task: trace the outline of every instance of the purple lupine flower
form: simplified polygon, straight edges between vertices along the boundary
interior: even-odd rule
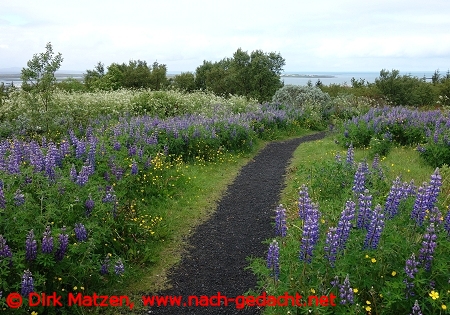
[[[6,239],[0,234],[0,261],[4,259],[1,259],[2,258],[9,258],[10,260],[10,266],[12,263],[12,254],[11,250],[7,244],[6,243]]]
[[[86,152],[86,142],[82,140],[78,140],[78,138],[75,143],[75,156],[77,159],[81,159],[84,155]]]
[[[119,258],[116,263],[115,266],[115,273],[116,275],[120,275],[124,273],[125,272],[124,265],[121,259]]]
[[[350,231],[352,227],[352,221],[355,216],[355,210],[356,204],[352,201],[347,201],[344,210],[342,211],[340,219],[337,226],[336,233],[338,236],[338,246],[336,250],[341,251],[345,249],[345,245],[348,239]]]
[[[87,183],[89,178],[88,178],[90,171],[90,167],[85,165],[84,165],[80,171],[78,175],[75,183],[82,187],[83,186]]]
[[[21,190],[19,189],[17,189],[14,196],[14,202],[16,206],[20,206],[24,204],[25,202],[25,197]]]
[[[436,243],[437,235],[436,235],[434,223],[430,223],[430,224],[427,229],[427,230],[423,236],[422,247],[420,250],[419,257],[419,261],[420,265],[424,266],[424,268],[427,272],[431,270],[431,263],[433,259],[433,254],[436,247]]]
[[[17,156],[13,150],[8,158],[8,172],[11,174],[19,174],[20,172],[20,156]]]
[[[42,253],[49,254],[53,252],[53,238],[51,235],[51,233],[50,226],[47,226],[46,229],[43,234],[42,245]]]
[[[442,214],[438,208],[439,207],[434,206],[429,212],[429,222],[435,224],[435,228],[437,226],[440,226],[442,223]]]
[[[414,305],[412,309],[412,313],[409,314],[411,315],[423,315],[423,313],[422,313],[419,305],[417,300],[416,299]]]
[[[54,180],[55,178],[55,168],[57,164],[57,160],[59,159],[59,152],[54,144],[49,144],[47,153],[44,160],[45,164],[45,171],[47,176],[50,180]]]
[[[342,158],[340,154],[341,153],[337,153],[335,156],[335,160],[337,163],[341,163],[342,162]]]
[[[113,145],[113,149],[117,151],[119,151],[121,149],[121,145],[120,142],[116,141],[115,141]]]
[[[40,172],[44,170],[45,168],[45,163],[44,156],[41,149],[38,144],[34,141],[33,140],[30,144],[29,148],[30,152],[30,164],[34,167],[34,171],[36,172]]]
[[[348,146],[346,161],[348,165],[353,166],[354,162],[354,149],[352,144],[350,144],[349,148]]]
[[[405,182],[403,185],[404,198],[412,197],[416,196],[416,192],[417,188],[415,185],[414,179],[412,179],[409,184]]]
[[[359,195],[358,202],[359,209],[358,213],[357,224],[357,228],[361,229],[363,228],[367,229],[369,227],[370,217],[372,210],[371,211],[372,203],[372,195],[370,195],[369,189],[365,189],[364,192]]]
[[[106,186],[105,191],[106,191],[106,195],[105,196],[102,200],[103,203],[114,202],[116,201],[116,196],[114,192],[114,190],[112,186]]]
[[[278,236],[285,237],[287,234],[286,215],[286,211],[281,204],[277,207],[276,211],[275,224],[275,235]]]
[[[429,184],[426,189],[426,193],[428,197],[427,202],[427,209],[432,209],[434,206],[437,200],[440,190],[441,185],[442,187],[442,178],[440,174],[439,175],[439,170],[437,167],[435,171],[431,176],[431,178]]]
[[[312,208],[312,202],[309,196],[308,190],[308,186],[302,185],[299,192],[299,197],[298,202],[299,212],[298,212],[300,219],[305,220]]]
[[[135,145],[132,145],[128,150],[128,155],[131,157],[136,155],[137,149]]]
[[[85,226],[81,223],[76,223],[75,225],[74,232],[75,230],[75,235],[78,241],[83,242],[87,240],[87,232]]]
[[[271,276],[273,276],[275,281],[278,280],[279,276],[280,269],[279,262],[279,246],[277,241],[273,240],[270,244],[267,256],[267,268],[271,270],[272,271]]]
[[[362,193],[365,189],[365,180],[366,174],[364,164],[366,163],[359,163],[358,166],[357,170],[354,177],[354,183],[352,189],[356,194]]]
[[[35,237],[33,229],[28,233],[26,240],[25,245],[26,243],[26,251],[25,258],[27,261],[31,261],[36,259],[37,257],[37,242],[35,239]]]
[[[388,218],[392,218],[398,213],[398,209],[400,202],[403,198],[404,195],[403,188],[402,184],[400,180],[400,177],[397,176],[395,180],[394,180],[387,198],[384,210],[386,215]]]
[[[62,140],[59,149],[59,155],[61,158],[61,160],[70,155],[70,146],[69,142],[65,139],[66,140]]]
[[[423,224],[426,214],[428,198],[427,193],[426,194],[428,184],[424,181],[423,185],[418,188],[418,190],[412,212],[411,213],[411,218],[415,221],[418,226],[420,226]]]
[[[325,253],[325,258],[330,262],[330,266],[334,268],[337,255],[339,241],[339,237],[337,233],[336,234],[336,229],[335,227],[331,227],[327,233],[326,238],[324,249]]]
[[[315,246],[319,238],[319,220],[320,214],[317,205],[312,203],[311,208],[308,212],[304,221],[303,228],[302,240],[301,241],[299,259],[308,263],[310,263],[313,255],[314,246]]]
[[[349,277],[348,273],[342,285],[339,285],[339,291],[340,299],[341,299],[340,303],[344,305],[347,304],[353,304],[354,302],[354,294],[353,290],[350,285]]]
[[[105,275],[109,273],[109,268],[110,260],[109,256],[106,256],[103,262],[102,263],[101,267],[100,272],[101,275]]]
[[[113,162],[111,162],[110,165],[111,169],[111,173],[115,176],[117,180],[120,180],[122,178],[124,170],[123,172],[123,169],[119,166],[118,166]]]
[[[373,160],[372,165],[371,164],[372,169],[377,170],[380,168],[379,162],[380,164],[380,162],[378,153],[376,153]]]
[[[446,231],[448,236],[450,237],[450,206],[447,207],[447,212],[444,222],[444,228]]]
[[[28,298],[29,294],[33,292],[34,292],[34,281],[32,275],[32,274],[29,270],[25,270],[23,276],[22,275],[21,290],[21,295],[24,297]]]
[[[64,256],[67,251],[68,246],[69,236],[70,235],[66,234],[65,235],[66,229],[64,226],[61,230],[61,232],[58,236],[59,242],[59,246],[55,254],[55,257],[57,261],[61,261],[64,257]]]
[[[419,263],[416,259],[414,253],[413,253],[410,258],[406,260],[406,264],[404,269],[406,274],[406,279],[403,280],[406,286],[406,298],[408,298],[415,295],[413,290],[414,286],[413,280],[415,276],[418,271],[418,267]]]
[[[5,209],[6,207],[6,200],[4,194],[3,185],[0,185],[0,208]]]
[[[88,218],[92,212],[93,209],[95,205],[95,203],[91,196],[92,195],[89,195],[89,199],[86,200],[85,205],[85,214]]]
[[[51,151],[55,161],[55,166],[63,167],[61,166],[64,164],[62,164],[64,156],[65,155],[61,155],[60,151],[62,150],[58,149],[57,145],[50,143],[48,147],[48,150]]]
[[[135,175],[138,174],[138,167],[136,161],[133,161],[131,168],[131,175]]]
[[[376,249],[378,245],[380,237],[384,227],[384,215],[382,211],[381,205],[378,204],[372,212],[371,216],[371,220],[369,224],[368,232],[367,232],[364,244],[364,248]]]
[[[91,173],[88,175],[93,175],[93,174],[95,171],[95,164],[96,148],[98,140],[93,136],[92,136],[90,137],[89,138],[89,148],[87,160],[88,164],[90,167]]]

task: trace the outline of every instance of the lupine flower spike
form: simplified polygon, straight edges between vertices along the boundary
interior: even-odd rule
[[[277,207],[276,211],[275,224],[275,235],[278,236],[284,237],[287,235],[286,216],[286,211],[281,204]]]
[[[32,274],[29,270],[25,270],[23,276],[22,275],[21,291],[21,295],[24,297],[28,297],[29,294],[33,292],[34,292],[34,281],[32,275]]]
[[[31,261],[36,259],[37,257],[37,243],[35,239],[34,231],[32,230],[31,229],[27,236],[26,242],[26,249],[25,258],[27,261]]]
[[[280,269],[279,262],[279,246],[277,241],[273,240],[269,247],[267,258],[267,266],[272,272],[272,274],[271,274],[275,281],[277,281],[279,276]]]
[[[349,276],[350,275],[347,275],[342,285],[339,285],[339,291],[340,299],[341,299],[340,303],[345,305],[346,304],[353,304],[354,302],[354,294],[353,290],[350,285]]]
[[[417,272],[418,272],[418,268],[419,262],[417,262],[414,253],[413,253],[410,258],[406,261],[406,264],[404,269],[406,274],[406,278],[403,282],[405,283],[406,287],[406,298],[409,298],[410,296],[414,296],[414,290],[413,292],[414,285],[413,281]]]

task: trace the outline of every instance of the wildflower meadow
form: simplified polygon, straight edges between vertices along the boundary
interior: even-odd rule
[[[379,107],[344,122],[327,144],[335,153],[320,159],[313,153],[308,165],[297,164],[288,182],[291,188],[285,192],[285,205],[281,204],[275,209],[273,238],[268,240],[267,259],[252,258],[252,269],[258,276],[260,289],[268,294],[276,296],[301,294],[303,298],[300,306],[266,307],[265,314],[446,314],[450,305],[450,273],[447,256],[450,251],[449,170],[447,162],[449,116],[446,111],[421,111],[404,107]],[[336,306],[322,304],[309,301],[308,296],[329,296],[332,292],[336,297]],[[402,165],[402,173],[394,174],[394,162],[387,163],[390,154],[403,154],[404,161],[394,161]],[[374,145],[374,139],[381,141],[388,150],[380,150],[380,146]],[[420,174],[419,181],[415,181],[411,174]],[[315,149],[328,155],[327,149]],[[346,148],[346,154],[341,154],[341,147]],[[413,165],[406,164],[410,157]],[[430,170],[424,177],[423,170]]]

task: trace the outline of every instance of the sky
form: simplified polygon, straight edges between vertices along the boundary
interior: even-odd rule
[[[54,52],[63,56],[62,70],[83,71],[94,68],[99,61],[107,66],[113,63],[127,63],[131,60],[144,60],[151,65],[154,61],[167,65],[168,72],[180,72],[193,71],[205,61],[217,61],[229,57],[239,48],[250,53],[255,50],[279,53],[285,60],[284,72],[364,72],[397,69],[401,71],[447,71],[450,67],[450,0],[375,0],[371,1],[353,0],[279,0],[275,1],[257,0],[120,0],[79,0],[75,1],[47,0],[1,0],[0,9],[0,69],[14,67],[23,68],[34,54],[45,52],[46,43],[51,42]]]

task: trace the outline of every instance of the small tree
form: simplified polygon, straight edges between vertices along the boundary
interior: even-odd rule
[[[27,68],[23,68],[21,72],[22,85],[22,89],[31,93],[39,98],[43,105],[45,113],[47,112],[49,104],[51,101],[53,91],[55,87],[56,80],[55,73],[60,67],[63,60],[61,53],[58,53],[55,57],[51,43],[49,42],[46,46],[46,53],[35,54],[31,60],[27,62]]]

